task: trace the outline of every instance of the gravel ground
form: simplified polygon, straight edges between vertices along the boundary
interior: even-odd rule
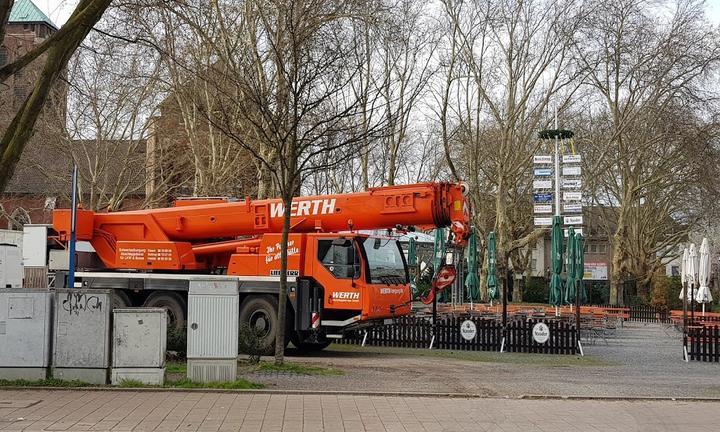
[[[526,354],[470,353],[335,345],[311,357],[294,356],[290,349],[287,361],[339,369],[345,373],[340,376],[304,375],[281,373],[247,373],[243,375],[247,379],[265,384],[268,388],[322,390],[448,392],[470,393],[491,396],[550,395],[573,396],[696,397],[720,397],[720,363],[682,362],[682,343],[679,333],[658,324],[629,323],[608,340],[608,346],[603,342],[585,346],[585,358]]]

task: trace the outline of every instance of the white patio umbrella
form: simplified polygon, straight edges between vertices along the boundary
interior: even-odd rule
[[[697,302],[702,304],[703,316],[705,313],[705,304],[712,302],[713,298],[709,288],[710,270],[710,258],[709,243],[706,237],[704,238],[701,245],[700,250],[698,277],[698,282],[699,288],[695,298]]]
[[[687,246],[683,251],[682,259],[681,264],[681,284],[682,288],[679,295],[679,299],[683,300],[683,293],[686,293],[686,298],[690,300],[690,295],[688,287],[686,286],[687,282],[688,264],[689,254]]]
[[[689,302],[693,301],[697,287],[698,277],[698,256],[696,247],[694,243],[691,243],[689,249],[688,256],[687,271],[686,280],[689,286]]]

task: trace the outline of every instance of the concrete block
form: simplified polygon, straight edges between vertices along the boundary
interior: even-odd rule
[[[237,358],[231,359],[187,359],[187,375],[188,379],[198,382],[231,382],[237,380]]]
[[[129,380],[138,381],[144,384],[153,385],[164,385],[165,368],[113,368],[111,372],[111,384],[116,385],[120,384],[125,380]]]
[[[77,380],[85,383],[101,385],[106,385],[108,382],[108,369],[104,368],[100,369],[82,368],[61,368],[55,367],[52,371],[53,378],[68,381]]]
[[[21,367],[0,367],[0,379],[9,380],[25,380],[34,381],[47,379],[49,368],[35,368],[29,367],[25,368]]]

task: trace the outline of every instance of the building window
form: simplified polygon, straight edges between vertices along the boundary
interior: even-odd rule
[[[671,275],[674,277],[679,277],[680,275],[680,271],[679,266],[671,266]]]
[[[531,261],[531,270],[533,270],[537,269],[537,259],[533,258]]]
[[[607,250],[607,245],[605,244],[598,244],[598,253],[601,254],[606,254]]]
[[[598,245],[596,244],[591,244],[590,247],[590,253],[592,253],[594,254],[598,252]]]
[[[11,230],[23,230],[23,226],[32,223],[28,212],[22,207],[18,207],[11,213],[10,217],[10,221],[8,227]]]

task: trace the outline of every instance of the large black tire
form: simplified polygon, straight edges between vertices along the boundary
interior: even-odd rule
[[[118,289],[114,289],[111,294],[112,310],[116,309],[125,308],[132,306],[131,300],[127,294],[123,291]]]
[[[182,331],[186,324],[186,304],[183,298],[179,295],[171,291],[156,291],[149,295],[142,306],[147,307],[165,308],[168,315],[168,330]]]
[[[240,307],[239,318],[240,331],[242,331],[243,324],[255,328],[258,333],[258,350],[261,355],[274,355],[275,351],[276,333],[279,326],[277,314],[278,314],[278,301],[275,296],[267,295],[258,296],[252,295],[245,298]],[[289,341],[289,331],[286,319],[285,332],[285,346]]]

